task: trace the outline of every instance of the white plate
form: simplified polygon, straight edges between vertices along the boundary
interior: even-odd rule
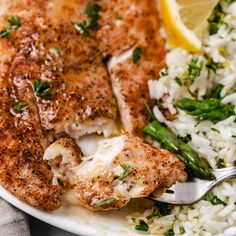
[[[53,212],[48,213],[34,208],[22,202],[0,186],[0,197],[21,210],[30,215],[40,220],[59,228],[72,233],[77,234],[81,236],[107,236],[112,234],[112,236],[123,236],[127,235],[132,236],[141,235],[130,230],[127,224],[126,219],[127,214],[133,212],[135,206],[143,208],[145,205],[149,204],[148,201],[134,201],[129,205],[130,206],[118,211],[102,212],[95,212],[89,211],[81,207],[73,206],[63,206],[59,209]]]
[[[141,236],[131,230],[130,230],[125,218],[129,213],[133,212],[137,209],[143,208],[149,204],[149,202],[145,200],[136,200],[131,202],[129,206],[117,211],[103,212],[92,212],[80,207],[70,206],[62,206],[59,210],[49,213],[42,211],[36,209],[20,201],[3,188],[0,185],[0,197],[1,197],[16,207],[20,209],[30,215],[40,220],[59,228],[72,233],[77,234],[81,236],[110,236],[108,235],[117,236]],[[236,227],[232,227],[218,236],[236,236]]]

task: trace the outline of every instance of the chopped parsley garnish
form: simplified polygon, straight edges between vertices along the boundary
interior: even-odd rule
[[[135,226],[135,228],[137,231],[141,231],[146,232],[149,230],[149,225],[143,220],[139,220],[139,224]]]
[[[103,200],[95,204],[94,205],[99,208],[105,208],[112,205],[117,202],[117,199],[115,198],[108,198],[110,199]]]
[[[35,90],[37,96],[47,99],[48,98],[51,96],[50,91],[50,87],[51,89],[50,83],[47,81],[43,82],[36,80],[37,81],[33,81],[34,90]]]
[[[218,4],[215,9],[214,12],[214,16],[209,19],[208,21],[209,25],[208,30],[210,35],[216,34],[218,31],[220,27],[220,25],[225,23],[224,21],[224,17],[225,15],[223,11],[222,6],[219,4]]]
[[[86,8],[85,10],[85,14],[90,18],[89,20],[85,21],[85,24],[86,28],[93,28],[98,26],[98,20],[100,19],[99,12],[101,10],[101,6],[95,3],[89,3]]]
[[[159,216],[158,210],[155,208],[151,214],[146,217],[147,220],[149,220],[157,216]]]
[[[134,64],[137,64],[140,59],[141,59],[142,49],[143,48],[137,47],[133,50],[132,57],[132,59]]]
[[[119,105],[120,104],[116,101],[114,102],[112,102],[112,106],[118,107]]]
[[[0,32],[0,36],[1,38],[5,38],[9,37],[9,36],[11,32],[11,28],[6,28],[1,31]]]
[[[80,24],[82,23],[74,23],[74,26],[77,31],[81,34],[88,36],[90,36],[89,30],[87,28],[84,23]]]
[[[85,13],[88,17],[92,18],[96,17],[95,18],[99,19],[100,15],[99,17],[99,14],[98,14],[101,9],[101,6],[95,3],[90,3],[86,6]]]
[[[148,115],[149,121],[155,120],[155,117],[150,106],[148,106],[150,105],[145,102],[144,104],[146,108]]]
[[[186,232],[183,226],[182,226],[178,229],[180,229],[180,233],[181,235],[185,233]]]
[[[218,168],[225,168],[226,166],[224,160],[221,158],[218,159],[216,164]]]
[[[215,98],[220,99],[221,97],[221,93],[224,87],[224,85],[220,84],[219,84],[215,86],[211,92],[210,96],[208,97],[213,98]]]
[[[121,16],[116,16],[116,20],[123,20],[123,17]]]
[[[169,229],[165,234],[165,236],[174,236],[175,234],[173,230],[174,229]]]
[[[188,134],[184,137],[178,136],[179,139],[185,143],[187,143],[191,141],[192,139],[192,138],[190,134]]]
[[[207,68],[211,70],[212,70],[215,74],[218,69],[222,69],[223,67],[223,65],[221,63],[213,61],[214,60],[210,59],[206,66]]]
[[[90,36],[90,34],[89,30],[94,28],[98,26],[98,20],[100,19],[99,12],[101,8],[100,5],[99,5],[95,3],[90,3],[86,6],[85,11],[85,13],[89,19],[87,20],[85,20],[81,23],[74,23],[74,26],[77,31],[81,34],[85,35],[86,36]]]
[[[6,38],[10,36],[10,34],[14,28],[17,29],[21,26],[20,19],[18,16],[11,16],[10,18],[9,16],[8,23],[9,21],[9,26],[4,29],[0,31],[0,37],[2,38]]]
[[[183,84],[181,78],[177,77],[174,78],[176,79],[174,79],[176,83],[180,86],[184,85]]]
[[[220,133],[220,131],[219,130],[215,128],[211,128],[211,130],[215,132]]]
[[[8,20],[9,23],[11,27],[15,27],[17,30],[21,25],[20,18],[17,16],[11,16]]]
[[[193,58],[188,66],[188,79],[190,83],[191,86],[197,78],[201,75],[201,71],[202,71],[204,65],[203,61],[201,61],[197,58]]]
[[[119,177],[120,180],[124,180],[124,179],[132,174],[132,170],[131,166],[124,163],[119,166],[121,166],[123,170],[123,174]]]
[[[211,202],[212,205],[220,205],[221,204],[225,206],[227,205],[225,202],[220,199],[215,195],[212,193],[208,193],[207,196],[207,200]]]
[[[56,57],[60,57],[61,55],[61,53],[59,49],[57,48],[52,48],[51,47],[50,52],[56,56]]]
[[[23,111],[28,108],[28,103],[23,101],[20,102],[19,102],[14,106],[14,110],[15,112],[19,113]]]
[[[163,203],[158,202],[157,204],[156,202],[156,205],[158,208],[161,215],[164,216],[170,215],[172,211],[169,206]]]
[[[159,110],[163,110],[164,108],[161,102],[159,101],[157,101],[157,106]]]
[[[158,78],[163,77],[169,75],[169,68],[164,68],[166,69],[162,69],[159,74]]]

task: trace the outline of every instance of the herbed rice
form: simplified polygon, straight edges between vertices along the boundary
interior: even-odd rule
[[[193,117],[188,115],[183,111],[174,106],[176,100],[183,97],[192,98],[192,95],[199,99],[204,99],[204,96],[218,84],[222,84],[224,86],[221,92],[222,103],[226,104],[230,103],[234,105],[236,110],[236,2],[223,0],[219,3],[222,7],[224,14],[217,33],[212,35],[208,34],[204,41],[204,55],[190,53],[180,48],[172,48],[168,51],[166,60],[168,69],[163,70],[160,74],[160,79],[153,81],[149,81],[149,89],[152,98],[161,101],[163,107],[169,110],[170,114],[176,118],[172,121],[167,120],[156,105],[154,109],[154,114],[159,121],[165,124],[180,137],[191,137],[188,144],[196,150],[202,158],[206,159],[212,168],[218,168],[217,162],[221,157],[221,162],[227,167],[235,166],[236,160],[236,116],[231,116],[224,120],[217,123],[210,121],[197,122]],[[156,211],[156,208],[148,209],[144,212],[139,212],[127,217],[128,222],[134,230],[141,220],[148,224],[148,229],[147,234],[156,235],[175,235],[201,235],[206,236],[216,234],[231,226],[236,224],[236,180],[232,180],[221,184],[212,190],[213,194],[227,204],[212,205],[206,198],[189,207],[185,206],[178,206],[170,207],[172,212],[168,215],[161,217],[157,209],[157,215],[148,220],[146,217]],[[193,59],[200,68],[201,66],[201,72],[192,85],[185,86],[188,74],[188,66]],[[216,67],[214,72],[212,61]],[[170,234],[167,234],[168,230],[173,230]]]

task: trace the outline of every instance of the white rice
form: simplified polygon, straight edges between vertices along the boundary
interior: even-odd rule
[[[236,108],[236,2],[231,4],[226,4],[224,0],[220,2],[226,14],[224,18],[225,24],[221,24],[218,33],[213,35],[207,35],[204,41],[204,47],[205,55],[199,55],[188,52],[180,48],[173,48],[168,51],[167,56],[168,75],[162,76],[157,80],[153,81],[149,81],[149,88],[151,97],[157,100],[162,99],[162,105],[169,110],[171,114],[175,114],[177,118],[173,121],[168,121],[157,107],[154,108],[154,114],[159,121],[166,124],[171,130],[181,137],[185,137],[191,134],[191,140],[188,144],[196,150],[202,158],[206,159],[212,168],[217,168],[217,159],[220,157],[224,162],[227,168],[233,166],[236,159],[236,116],[231,116],[224,120],[217,123],[210,121],[205,121],[199,122],[174,106],[176,100],[183,97],[191,98],[190,94],[187,87],[178,85],[175,80],[176,77],[183,78],[186,73],[190,61],[194,58],[198,58],[198,63],[203,62],[204,65],[200,75],[189,88],[190,92],[196,94],[198,99],[203,99],[204,95],[216,85],[220,83],[224,86],[220,96],[224,96],[222,104],[233,104]],[[212,193],[227,204],[225,205],[213,205],[205,199],[198,202],[190,207],[184,206],[177,206],[171,207],[172,211],[171,215],[163,217],[156,216],[148,221],[146,217],[152,213],[154,209],[148,209],[144,212],[139,212],[127,217],[129,224],[133,227],[138,224],[139,220],[143,219],[149,226],[148,234],[153,235],[164,235],[169,229],[173,229],[175,235],[180,235],[182,226],[186,232],[182,235],[201,235],[208,236],[220,233],[225,229],[236,224],[236,181],[232,180],[221,184],[213,189]],[[218,69],[215,73],[206,66],[209,57],[215,62],[222,63],[222,68]]]

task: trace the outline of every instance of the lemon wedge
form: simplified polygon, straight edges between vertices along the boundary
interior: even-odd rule
[[[166,30],[169,37],[169,44],[175,46],[182,47],[192,52],[201,52],[201,48],[204,34],[207,28],[207,21],[211,15],[219,0],[160,0],[160,11],[164,26]]]

